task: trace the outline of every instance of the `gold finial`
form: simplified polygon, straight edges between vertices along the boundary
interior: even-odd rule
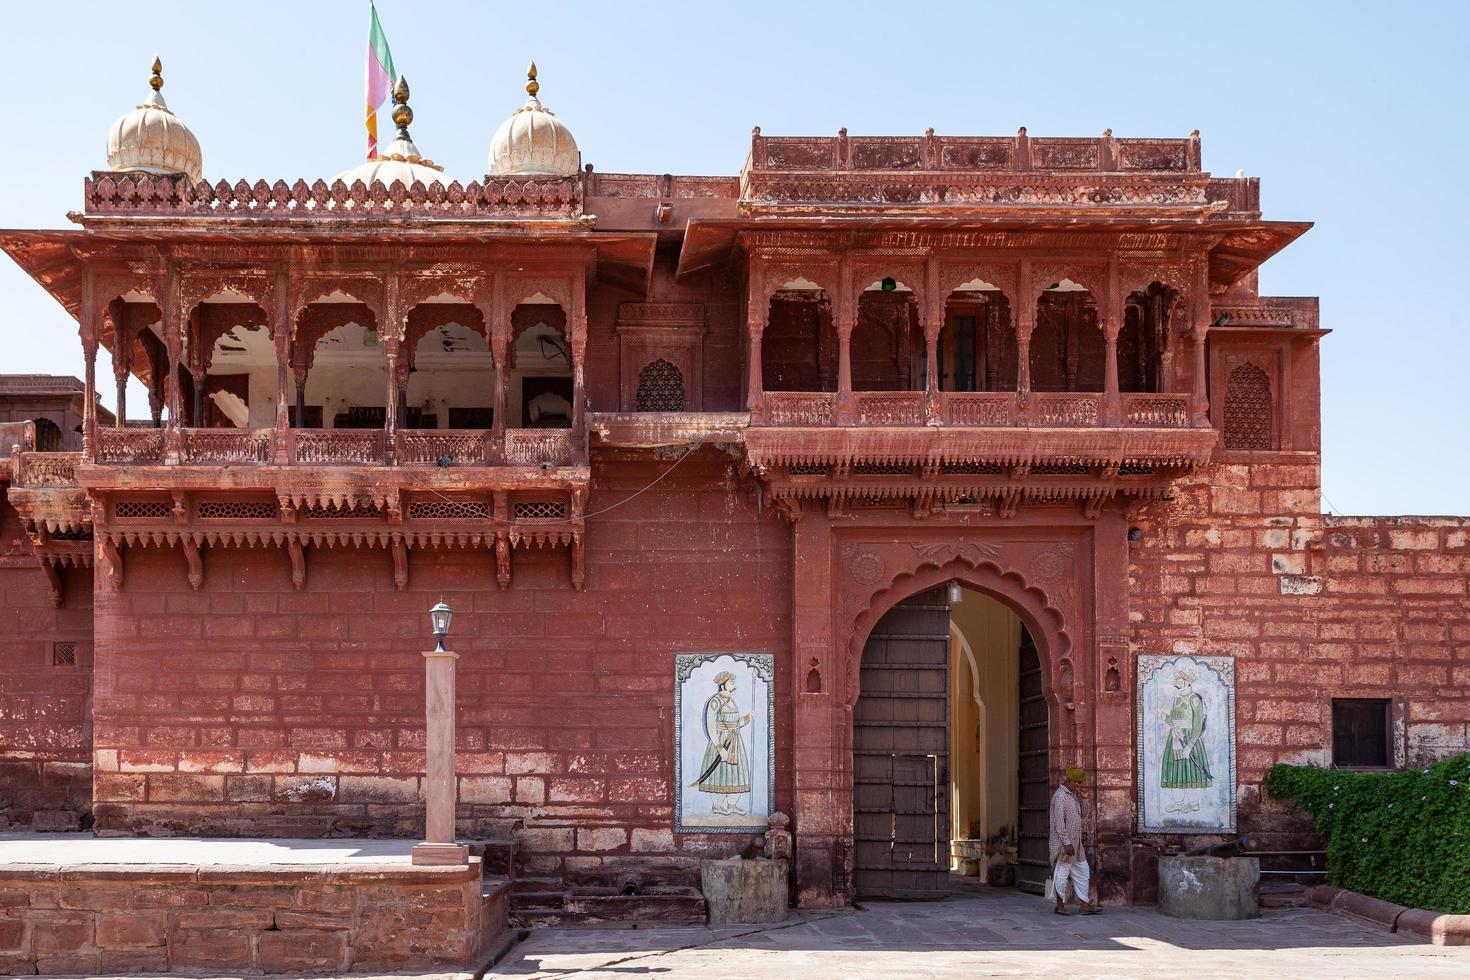
[[[391,117],[398,130],[396,138],[407,141],[411,139],[407,128],[414,118],[412,109],[407,105],[410,92],[405,76],[399,75],[393,93],[394,105]]]
[[[528,81],[526,87],[526,92],[534,99],[539,91],[539,83],[537,80],[537,67],[533,59],[529,64],[527,71],[527,75]]]
[[[163,87],[163,80],[161,75],[162,65],[159,57],[155,56],[151,65],[152,75],[149,81],[151,87],[156,93]]]

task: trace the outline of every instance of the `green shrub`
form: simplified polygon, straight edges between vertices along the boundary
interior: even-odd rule
[[[1333,884],[1405,906],[1453,914],[1470,914],[1470,755],[1459,755],[1426,768],[1387,773],[1326,770],[1309,766],[1277,765],[1269,772],[1265,786],[1271,796],[1298,803],[1312,814],[1318,832],[1327,845],[1329,879]]]

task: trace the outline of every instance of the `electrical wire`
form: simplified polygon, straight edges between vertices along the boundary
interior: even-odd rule
[[[585,514],[580,519],[583,521],[609,512],[627,504],[660,483],[699,448],[702,443],[697,440],[690,444],[682,456],[649,483],[628,496],[602,509]],[[407,471],[410,478],[414,480],[418,489],[426,490],[453,506],[463,506],[466,502],[449,498],[433,487],[423,483],[418,483],[418,477],[411,471]],[[579,519],[566,518],[557,520],[538,521],[537,526],[573,524]],[[491,523],[509,525],[514,524],[513,520],[492,517],[488,519]]]

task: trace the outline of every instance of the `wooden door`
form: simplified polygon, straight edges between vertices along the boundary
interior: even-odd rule
[[[1023,891],[1041,894],[1050,871],[1049,853],[1049,821],[1050,783],[1048,711],[1043,691],[1041,668],[1037,651],[1029,632],[1021,630],[1019,674],[1018,870],[1017,885]]]
[[[911,598],[895,607],[877,623],[864,649],[861,668],[861,694],[854,712],[854,883],[857,896],[932,899],[947,896],[950,859],[948,781],[949,777],[950,663],[949,609],[941,589]]]

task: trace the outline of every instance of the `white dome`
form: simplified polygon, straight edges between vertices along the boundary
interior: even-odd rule
[[[154,90],[146,101],[117,120],[109,130],[107,141],[107,162],[110,169],[119,172],[141,172],[153,174],[184,174],[192,181],[200,181],[202,174],[202,155],[198,139],[168,108],[161,94],[161,62],[155,57],[150,84]]]
[[[410,93],[405,77],[399,76],[393,92],[392,120],[398,128],[396,137],[376,155],[353,167],[338,174],[334,179],[349,185],[358,180],[370,186],[375,180],[387,186],[397,180],[407,186],[413,183],[448,185],[442,167],[423,157],[412,141],[407,128],[413,119],[413,110],[406,104]]]
[[[428,160],[423,159],[411,141],[396,138],[383,152],[337,175],[333,180],[340,180],[349,186],[358,179],[368,186],[375,181],[389,186],[396,180],[407,186],[416,181],[427,185],[436,183],[447,186],[448,182],[439,166]]]
[[[528,68],[527,102],[499,127],[493,137],[489,153],[489,175],[493,177],[535,176],[539,175],[568,176],[576,174],[580,170],[581,158],[576,142],[567,126],[550,111],[544,108],[537,98],[538,87],[536,66],[533,61]]]

